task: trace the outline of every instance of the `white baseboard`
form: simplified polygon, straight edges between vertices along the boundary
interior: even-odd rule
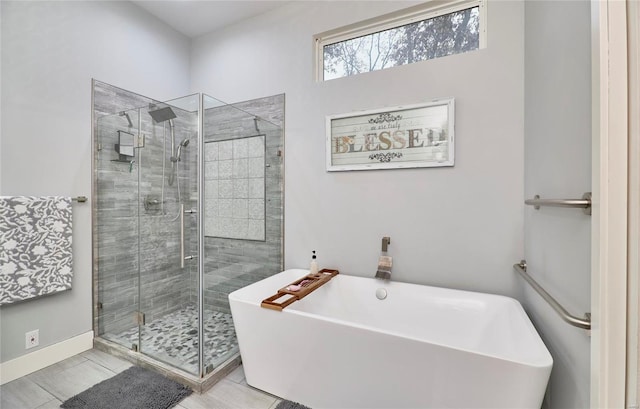
[[[49,346],[0,364],[0,385],[4,384],[59,362],[63,360],[92,348],[94,335],[92,330],[82,334],[61,342]]]

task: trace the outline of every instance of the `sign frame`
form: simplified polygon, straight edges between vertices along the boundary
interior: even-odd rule
[[[326,117],[326,161],[327,171],[341,171],[454,166],[454,150],[455,130],[454,111],[455,105],[454,98],[444,98],[423,103],[362,111],[343,114],[330,115]]]

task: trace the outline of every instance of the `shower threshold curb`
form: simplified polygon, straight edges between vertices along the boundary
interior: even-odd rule
[[[241,360],[239,352],[236,353],[217,367],[203,378],[201,378],[172,366],[156,360],[141,353],[133,351],[121,345],[96,336],[94,339],[94,348],[107,353],[124,359],[134,364],[160,373],[168,378],[186,385],[192,388],[194,392],[201,394],[205,392],[229,374],[241,364]]]

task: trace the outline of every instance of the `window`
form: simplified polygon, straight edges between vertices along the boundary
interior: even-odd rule
[[[324,33],[315,36],[318,81],[328,80],[392,67],[479,49],[485,47],[485,0],[459,0],[455,1],[429,3]]]

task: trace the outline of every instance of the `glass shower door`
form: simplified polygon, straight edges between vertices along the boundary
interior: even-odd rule
[[[140,309],[142,320],[140,327],[140,352],[195,375],[199,375],[198,344],[198,309],[197,212],[198,186],[197,182],[198,112],[189,110],[190,99],[198,100],[196,95],[164,104],[152,104],[141,112],[141,119],[145,142],[139,154],[139,239]]]
[[[138,174],[139,150],[136,146],[138,131],[138,109],[133,109],[114,114],[102,116],[96,120],[96,136],[95,169],[97,183],[96,208],[96,237],[94,250],[96,257],[98,271],[97,280],[97,293],[98,303],[96,312],[99,336],[127,348],[137,348],[139,337],[137,319],[139,296],[138,288],[139,276],[139,244],[138,201],[139,183]]]

